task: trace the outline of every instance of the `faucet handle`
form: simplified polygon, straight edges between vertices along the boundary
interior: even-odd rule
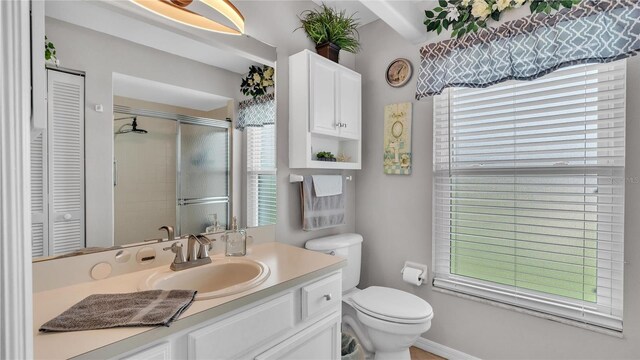
[[[171,250],[171,251],[176,254],[173,264],[178,264],[186,262],[186,258],[184,253],[183,251],[183,247],[182,243],[175,241],[170,247],[166,247],[162,249],[165,251]]]
[[[198,241],[199,245],[198,258],[200,259],[209,257],[209,253],[208,253],[212,248],[213,242],[217,240],[213,239],[213,240],[203,235],[197,235],[196,237]]]
[[[216,241],[215,239],[211,239],[206,236],[202,234],[198,235],[196,237],[201,245],[210,245],[215,241]]]

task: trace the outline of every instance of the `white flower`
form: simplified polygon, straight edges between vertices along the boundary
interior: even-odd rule
[[[514,0],[515,2],[514,8],[518,8],[522,6],[527,0]]]
[[[257,73],[253,75],[253,81],[257,83],[259,83],[261,79],[259,73],[258,75]]]
[[[511,0],[496,0],[496,2],[493,6],[493,10],[503,11],[504,10],[509,7],[510,7]]]
[[[460,16],[460,14],[458,10],[455,6],[450,6],[446,9],[448,13],[446,18],[451,22],[452,21],[457,21]]]
[[[471,0],[462,0],[461,6],[462,5],[464,7],[468,7],[470,3]]]
[[[471,14],[475,17],[482,20],[486,19],[491,13],[491,9],[487,2],[484,0],[475,0],[473,3],[472,7]]]

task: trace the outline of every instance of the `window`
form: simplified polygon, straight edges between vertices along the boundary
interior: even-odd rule
[[[453,88],[434,98],[434,286],[616,330],[622,330],[625,130],[625,61],[611,63],[576,66],[559,70],[533,81],[505,82],[485,89]]]
[[[275,125],[266,125],[259,127],[246,127],[247,148],[247,225],[251,227],[276,224],[276,175],[275,144],[276,138],[275,129]]]

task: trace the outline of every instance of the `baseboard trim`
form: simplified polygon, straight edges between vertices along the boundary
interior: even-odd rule
[[[446,346],[424,338],[420,337],[414,344],[414,346],[421,349],[431,353],[445,358],[451,360],[481,360],[478,358],[463,352]]]

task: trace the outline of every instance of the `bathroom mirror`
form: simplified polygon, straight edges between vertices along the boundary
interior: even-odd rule
[[[216,233],[225,231],[235,216],[241,226],[272,226],[275,222],[275,100],[271,85],[267,105],[241,94],[240,85],[252,66],[262,69],[275,63],[275,49],[248,37],[216,34],[178,24],[145,11],[127,2],[92,1],[88,2],[46,1],[43,6],[44,12],[45,47],[48,57],[43,86],[47,100],[32,130],[33,259],[38,260],[89,253],[119,247],[138,246],[148,241],[167,239],[167,232],[158,229],[165,225],[174,226],[176,236],[197,233]],[[252,125],[245,129],[239,118]],[[263,166],[252,167],[257,162]]]

